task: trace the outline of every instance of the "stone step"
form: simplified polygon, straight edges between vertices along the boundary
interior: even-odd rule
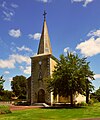
[[[34,103],[33,106],[37,106],[46,107],[51,107],[45,103]]]

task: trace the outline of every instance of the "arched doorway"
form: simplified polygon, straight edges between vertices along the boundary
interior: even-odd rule
[[[42,89],[40,89],[38,93],[38,103],[44,103],[45,101],[45,91]]]

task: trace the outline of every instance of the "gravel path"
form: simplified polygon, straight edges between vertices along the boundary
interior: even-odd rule
[[[40,106],[18,106],[10,105],[10,109],[11,111],[20,110],[30,109],[35,108],[43,108]]]

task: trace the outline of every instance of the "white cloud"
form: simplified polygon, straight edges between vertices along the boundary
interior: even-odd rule
[[[100,29],[95,31],[90,31],[87,36],[89,36],[100,37]]]
[[[39,40],[40,40],[41,34],[42,33],[37,33],[33,34],[34,35],[30,34],[28,35],[30,39]]]
[[[1,59],[0,60],[0,68],[6,68],[10,69],[15,68],[15,64],[18,63],[20,64],[24,62],[25,63],[27,64],[25,65],[30,65],[31,63],[31,61],[29,57],[27,56],[25,56],[17,54],[11,54],[13,55],[9,55],[9,58],[5,60]]]
[[[10,68],[15,68],[15,64],[14,66],[15,62],[15,61],[11,59],[4,60],[0,59],[0,68],[7,68],[12,69]]]
[[[85,0],[71,0],[71,2],[83,2]]]
[[[82,2],[83,3],[83,7],[85,7],[90,3],[94,1],[95,0],[71,0],[72,4],[74,2],[78,2],[78,3]]]
[[[7,3],[9,2],[3,1],[0,5],[1,11],[3,15],[3,19],[7,21],[11,21],[12,18],[15,14],[14,8],[17,8],[18,6],[18,5],[13,3],[11,4]]]
[[[0,7],[5,8],[6,6],[6,1],[3,1],[1,5],[0,3]]]
[[[64,53],[67,53],[69,49],[69,47],[65,48],[64,49]]]
[[[10,59],[15,61],[16,62],[21,64],[21,63],[25,62],[26,64],[30,64],[31,62],[30,57],[17,54],[13,54],[9,56]]]
[[[90,3],[94,1],[92,0],[85,0],[85,1],[83,5],[85,7]]]
[[[45,3],[51,2],[53,0],[35,0],[37,1]]]
[[[25,66],[27,67],[19,66],[20,70],[25,74],[31,74],[31,66]]]
[[[76,49],[78,49],[82,52],[80,53],[84,55],[87,57],[95,55],[100,53],[100,38],[96,38],[96,39],[93,37],[89,38],[91,39],[84,41],[86,42],[81,42],[81,43],[77,45]]]
[[[16,48],[20,51],[26,51],[31,52],[33,51],[29,48],[24,46],[20,47],[18,47]]]
[[[66,55],[68,51],[69,52],[73,54],[76,54],[76,51],[71,50],[69,47],[65,47],[67,48],[64,48],[64,52]]]
[[[24,72],[23,70],[24,74],[31,74],[31,66],[27,66],[24,70]]]
[[[15,8],[18,8],[18,5],[14,3],[13,4],[12,2],[11,7]]]
[[[15,38],[19,38],[21,36],[21,32],[20,29],[16,29],[15,31],[15,29],[11,29],[10,31],[9,29],[9,35]]]
[[[96,79],[100,78],[100,74],[95,74],[97,75],[94,75],[95,80]]]
[[[5,14],[4,20],[10,21],[12,16],[14,15],[14,12],[9,12],[3,11],[4,16]]]
[[[19,66],[19,69],[23,71],[24,69],[24,67],[23,66]]]
[[[4,74],[9,74],[10,72],[9,71],[5,71]]]
[[[100,54],[100,29],[97,30],[93,31],[95,30],[93,30],[88,33],[87,36],[90,37],[89,39],[85,41],[80,43],[80,44],[77,45],[76,49],[78,49],[82,52],[80,53],[87,57],[89,57],[93,56],[97,54]]]

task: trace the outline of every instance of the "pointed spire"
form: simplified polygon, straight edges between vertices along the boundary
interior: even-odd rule
[[[46,14],[47,14],[45,10],[43,15],[44,17],[44,21],[43,25],[42,32],[41,36],[38,50],[38,54],[52,54],[52,48],[51,50],[50,40],[49,36],[48,29],[46,22]]]

